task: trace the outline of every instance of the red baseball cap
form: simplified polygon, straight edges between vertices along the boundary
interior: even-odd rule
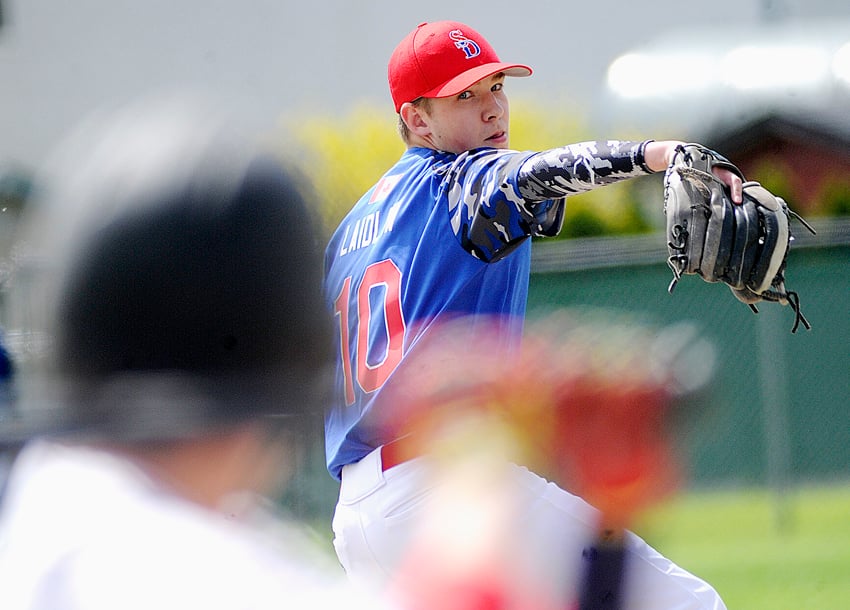
[[[401,104],[423,97],[439,98],[457,95],[482,79],[500,72],[510,76],[530,76],[533,70],[526,65],[501,62],[492,46],[475,30],[464,24],[452,21],[440,21],[432,23],[422,23],[402,40],[391,55],[388,67],[388,80],[396,112],[400,112]]]

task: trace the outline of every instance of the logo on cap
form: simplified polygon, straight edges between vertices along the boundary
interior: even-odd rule
[[[478,56],[481,52],[480,46],[474,41],[466,37],[460,29],[456,29],[449,32],[449,37],[453,40],[456,47],[464,52],[467,60]]]

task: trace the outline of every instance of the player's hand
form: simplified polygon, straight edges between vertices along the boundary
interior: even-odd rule
[[[742,189],[743,181],[737,174],[727,169],[717,167],[713,169],[714,175],[730,189],[730,197],[733,203],[740,204],[743,202],[743,193]]]
[[[645,162],[648,168],[657,172],[665,171],[673,161],[677,147],[685,143],[677,140],[665,140],[649,142],[644,150]],[[734,172],[721,167],[714,167],[713,172],[717,178],[729,188],[732,202],[736,204],[741,204],[743,200],[742,189],[743,182],[740,176]]]

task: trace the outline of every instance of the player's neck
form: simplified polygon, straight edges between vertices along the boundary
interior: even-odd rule
[[[208,509],[219,510],[226,499],[236,493],[244,491],[257,491],[262,485],[255,479],[253,471],[262,449],[262,442],[253,429],[237,429],[231,431],[148,445],[124,446],[111,449],[127,457],[143,470],[157,484],[166,488],[169,492]]]

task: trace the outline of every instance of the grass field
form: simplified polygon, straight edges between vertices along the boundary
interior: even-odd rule
[[[652,511],[635,528],[649,543],[671,559],[710,582],[718,590],[730,609],[813,610],[850,610],[850,485],[837,486],[795,489],[781,498],[767,491],[718,491],[681,494]]]
[[[746,489],[681,493],[647,514],[633,529],[660,552],[690,571],[710,582],[719,592],[730,610],[850,610],[850,483],[832,486],[797,488],[781,499],[769,491]],[[317,538],[329,549],[329,519],[316,523]]]

